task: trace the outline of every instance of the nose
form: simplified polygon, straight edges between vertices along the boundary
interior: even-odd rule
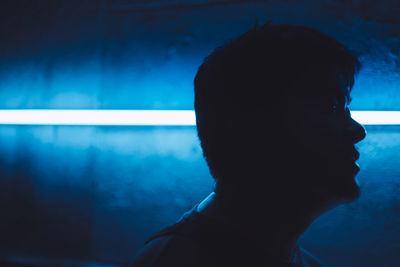
[[[349,119],[349,123],[347,124],[346,131],[346,136],[350,139],[353,144],[357,143],[364,139],[366,136],[366,131],[364,127],[359,123],[357,121],[350,117]]]

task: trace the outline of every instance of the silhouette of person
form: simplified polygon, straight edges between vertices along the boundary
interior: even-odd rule
[[[214,192],[188,212],[175,224],[163,230],[151,238],[137,255],[133,265],[158,267],[171,266],[321,266],[320,262],[298,244],[299,237],[318,216],[335,206],[353,201],[359,197],[360,191],[356,176],[359,170],[356,160],[360,157],[354,145],[366,137],[365,129],[351,117],[349,109],[351,90],[360,67],[358,59],[344,46],[331,37],[309,27],[268,23],[262,26],[257,26],[234,40],[218,48],[204,60],[195,77],[195,106],[197,129],[203,153],[215,182]]]

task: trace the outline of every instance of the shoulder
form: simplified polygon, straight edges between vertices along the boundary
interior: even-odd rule
[[[302,258],[303,266],[306,267],[321,267],[323,266],[321,262],[314,256],[309,252],[306,250],[302,248],[300,248],[300,250]]]
[[[132,267],[162,267],[173,266],[177,267],[190,266],[196,267],[197,266],[214,266],[207,254],[199,246],[189,239],[182,237],[173,235],[169,236],[163,236],[156,238],[143,247],[137,254],[135,257]]]
[[[156,261],[165,249],[171,237],[159,237],[161,238],[157,238],[146,244],[143,248],[138,251],[134,259],[132,267],[150,267],[155,266]]]

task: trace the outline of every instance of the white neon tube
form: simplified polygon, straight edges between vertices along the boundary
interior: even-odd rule
[[[351,114],[352,118],[362,124],[367,125],[400,125],[400,111],[351,111]]]
[[[112,125],[120,126],[139,125],[148,126],[155,125],[176,126],[195,125],[195,115],[193,111],[187,110],[0,110],[0,124],[19,125],[105,125],[103,126]]]
[[[72,125],[127,126],[191,126],[195,126],[195,114],[193,110],[50,110],[40,110],[28,109],[26,110],[0,110],[0,125]],[[351,113],[353,118],[360,123],[366,125],[400,125],[400,111],[352,111]]]

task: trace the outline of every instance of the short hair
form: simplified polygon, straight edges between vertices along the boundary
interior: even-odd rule
[[[274,108],[281,104],[285,99],[294,98],[321,96],[331,91],[320,88],[332,86],[331,81],[339,79],[347,87],[349,92],[353,86],[355,75],[359,72],[360,62],[348,49],[333,38],[314,29],[303,26],[289,25],[275,25],[268,23],[262,26],[255,27],[237,38],[216,49],[208,56],[204,60],[199,68],[194,81],[196,122],[198,135],[205,158],[213,177],[218,180],[227,180],[235,171],[236,167],[245,155],[244,151],[240,150],[251,137],[246,128],[252,123],[255,123],[267,116],[271,123],[278,112]]]

